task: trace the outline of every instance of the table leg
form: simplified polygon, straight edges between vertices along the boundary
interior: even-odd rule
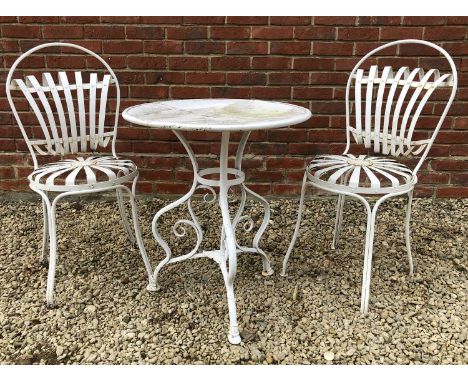
[[[262,276],[267,276],[272,275],[274,272],[271,266],[270,260],[267,254],[261,249],[259,244],[262,236],[268,225],[270,217],[270,207],[267,200],[250,189],[243,183],[240,185],[241,189],[241,199],[239,207],[233,223],[235,228],[242,220],[246,220],[244,229],[249,232],[253,227],[253,221],[249,218],[242,215],[245,207],[246,198],[248,194],[262,204],[264,208],[264,214],[261,226],[260,227],[254,237],[253,242],[253,248],[249,248],[238,245],[236,246],[241,250],[247,252],[255,252],[261,255],[263,266]],[[235,167],[241,172],[242,158],[245,146],[250,135],[250,131],[248,131],[243,134],[237,150],[235,161]]]
[[[161,216],[170,210],[175,208],[187,202],[193,195],[197,187],[197,175],[199,167],[194,153],[188,142],[181,132],[175,131],[174,132],[186,150],[191,162],[194,174],[194,178],[190,190],[185,195],[159,210],[155,215],[152,222],[152,230],[154,238],[163,249],[166,256],[157,266],[154,271],[153,284],[148,286],[147,290],[154,291],[160,289],[158,282],[158,276],[161,269],[172,260],[172,252],[166,241],[160,236],[158,228],[158,221]],[[189,209],[193,222],[185,219],[178,220],[173,227],[173,231],[178,237],[185,236],[185,228],[180,229],[182,224],[188,225],[195,230],[197,237],[197,246],[188,254],[183,256],[184,258],[188,258],[197,252],[202,238],[201,228],[198,223],[189,204],[190,208]]]
[[[233,283],[234,284],[237,268],[237,252],[235,235],[229,212],[228,197],[228,153],[230,132],[223,132],[221,141],[220,162],[220,180],[219,203],[223,220],[223,228],[224,234],[222,238],[224,242],[221,246],[224,250],[226,260],[229,265],[227,270],[222,266],[224,270],[223,274],[226,286],[229,313],[230,329],[228,338],[230,343],[238,345],[241,341],[238,328],[236,307]]]

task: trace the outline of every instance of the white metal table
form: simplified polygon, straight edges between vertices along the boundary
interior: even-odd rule
[[[311,112],[306,108],[286,103],[256,100],[224,99],[192,99],[148,103],[127,108],[123,113],[123,119],[135,124],[155,128],[171,129],[185,148],[193,166],[194,177],[192,185],[187,194],[158,211],[154,217],[152,224],[153,235],[165,252],[166,256],[158,265],[154,272],[153,284],[148,286],[149,290],[158,290],[157,278],[160,271],[165,265],[189,259],[204,257],[211,258],[219,264],[226,286],[230,322],[229,341],[233,344],[239,344],[241,340],[238,327],[235,299],[233,286],[237,265],[237,254],[243,252],[257,253],[261,256],[263,263],[263,275],[267,276],[273,273],[268,256],[259,246],[260,240],[268,224],[270,212],[268,201],[244,185],[245,175],[241,168],[243,152],[251,131],[277,128],[301,123],[311,117]],[[204,251],[199,249],[203,236],[203,231],[192,208],[191,199],[197,189],[206,190],[204,200],[209,203],[214,203],[217,198],[223,220],[219,250]],[[186,202],[191,220],[185,219],[178,220],[173,227],[174,234],[180,237],[185,235],[186,231],[184,225],[193,229],[196,235],[196,245],[189,253],[174,257],[167,243],[160,235],[158,229],[158,220],[166,212],[179,206]],[[221,133],[221,145],[219,159],[219,167],[200,169],[193,151],[182,131],[208,131]],[[241,221],[247,231],[253,230],[253,222],[251,218],[243,214],[247,195],[259,201],[264,207],[263,221],[255,235],[251,247],[239,245],[235,235],[236,228]],[[228,190],[234,186],[239,186],[241,193],[240,205],[232,220],[228,206]],[[230,136],[234,132],[243,132],[237,149],[234,168],[228,166],[228,151]],[[219,187],[219,194],[214,190]]]

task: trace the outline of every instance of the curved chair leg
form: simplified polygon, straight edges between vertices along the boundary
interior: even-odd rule
[[[370,293],[371,270],[372,268],[373,242],[375,230],[375,225],[377,212],[380,205],[387,199],[393,196],[396,196],[400,194],[386,194],[386,195],[377,200],[371,211],[369,205],[366,200],[367,205],[366,206],[368,213],[366,236],[365,252],[364,261],[363,278],[361,298],[361,313],[366,314],[368,313],[368,309]]]
[[[288,248],[287,252],[283,261],[283,266],[281,276],[286,276],[287,265],[293,248],[297,239],[299,232],[302,215],[302,212],[304,204],[305,195],[307,184],[307,175],[305,172],[304,176],[301,191],[300,201],[299,206],[297,219],[295,228],[294,233]]]
[[[54,292],[55,276],[57,255],[56,240],[56,203],[60,197],[56,197],[52,204],[47,203],[48,226],[49,236],[49,265],[47,281],[46,296],[46,301],[48,306],[51,307],[54,305]]]
[[[371,210],[369,203],[368,204],[367,199],[364,203],[367,211],[367,222],[366,229],[365,246],[364,255],[363,274],[362,278],[361,301],[361,307],[360,309],[361,313],[366,314],[368,313],[368,306],[370,286],[371,274],[372,261],[373,247],[374,227],[375,221],[375,213],[377,210],[376,206]]]
[[[410,229],[410,223],[412,206],[413,190],[411,190],[408,194],[408,199],[406,208],[405,227],[405,234],[406,248],[409,265],[409,275],[413,274],[413,262],[411,250]]]
[[[130,202],[132,210],[132,218],[133,222],[136,241],[146,269],[148,276],[148,284],[147,289],[151,291],[157,290],[154,281],[152,268],[148,258],[144,244],[142,239],[137,207],[134,194],[135,187],[132,187],[132,192],[128,187],[124,186],[119,187],[126,190],[130,198]]]
[[[126,232],[129,240],[132,246],[136,248],[136,240],[134,236],[128,219],[128,215],[124,204],[121,190],[118,187],[116,190],[116,194],[119,210],[120,215]]]
[[[337,207],[333,237],[332,245],[332,249],[336,249],[340,236],[343,217],[343,210],[345,198],[345,195],[339,194],[337,203]]]
[[[48,223],[48,211],[46,202],[43,196],[42,198],[43,214],[43,242],[42,246],[41,263],[44,267],[48,266],[48,260],[47,253],[49,250],[49,236]],[[44,194],[47,195],[47,193]]]

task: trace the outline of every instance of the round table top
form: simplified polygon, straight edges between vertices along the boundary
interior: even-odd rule
[[[132,123],[149,127],[172,129],[222,132],[223,131],[243,131],[278,128],[297,124],[308,120],[313,114],[306,108],[287,103],[271,101],[239,99],[188,99],[186,100],[172,100],[147,103],[130,107],[124,110],[122,115],[124,119]]]

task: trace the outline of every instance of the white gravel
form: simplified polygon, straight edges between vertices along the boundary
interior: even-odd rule
[[[209,364],[213,363],[272,364],[466,364],[468,360],[468,321],[467,200],[415,200],[412,228],[415,275],[408,277],[403,232],[403,201],[387,202],[378,218],[371,290],[370,315],[361,316],[359,307],[365,224],[363,207],[353,202],[346,202],[342,241],[336,252],[330,249],[334,215],[334,199],[309,200],[301,234],[290,262],[289,277],[279,276],[282,260],[291,236],[296,216],[297,201],[272,201],[272,221],[262,241],[264,249],[271,255],[275,274],[267,278],[261,277],[261,259],[255,255],[240,255],[236,288],[239,322],[244,342],[239,346],[230,346],[226,339],[228,323],[224,285],[217,265],[206,258],[169,266],[161,274],[162,292],[147,293],[144,267],[138,252],[130,248],[120,221],[116,203],[108,201],[82,201],[63,204],[59,209],[58,225],[58,263],[56,283],[57,309],[47,309],[44,302],[47,270],[39,263],[42,234],[42,208],[39,202],[0,202],[0,363],[97,364]],[[139,202],[144,239],[154,264],[164,256],[151,236],[150,222],[154,213],[168,201],[155,200]],[[208,230],[207,246],[216,247],[218,238],[219,214],[215,213],[212,206],[196,205],[201,221]],[[172,235],[170,242],[181,253],[191,247],[193,236],[176,240]],[[255,217],[260,218],[259,206],[248,202]],[[175,215],[170,215],[164,220],[167,231]]]

